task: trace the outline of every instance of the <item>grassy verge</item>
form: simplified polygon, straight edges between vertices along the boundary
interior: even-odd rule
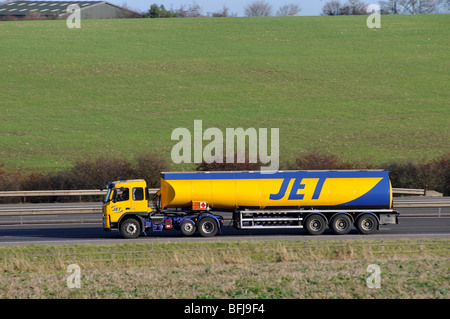
[[[94,246],[45,246],[5,247],[0,249],[0,298],[7,298],[446,298],[450,298],[449,269],[449,240],[354,240],[350,241],[310,241],[304,242],[272,241],[194,243],[153,243]],[[81,270],[81,288],[68,289],[66,280],[71,274],[66,271],[69,264],[77,264]],[[381,273],[381,288],[369,289],[366,282],[370,274],[366,268],[371,264],[379,265]]]

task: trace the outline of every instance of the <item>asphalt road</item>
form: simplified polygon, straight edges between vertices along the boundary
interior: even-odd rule
[[[147,236],[142,236],[138,239],[128,240],[122,239],[118,231],[105,232],[102,228],[102,224],[97,222],[93,223],[73,223],[18,225],[0,225],[0,246],[20,245],[63,244],[101,244],[135,242],[168,241],[207,241],[218,240],[222,241],[231,240],[299,240],[303,241],[308,240],[367,239],[434,238],[450,238],[450,217],[409,217],[400,219],[400,224],[384,226],[377,233],[370,235],[361,235],[354,229],[347,235],[338,236],[333,234],[328,230],[321,236],[311,236],[301,229],[279,230],[236,230],[229,225],[227,220],[221,234],[211,238],[204,238],[197,235],[190,237],[184,237],[177,231],[149,232]]]
[[[68,211],[81,209],[87,212],[94,210],[98,212],[101,212],[102,203],[98,202],[91,203],[85,202],[77,203],[61,203],[39,204],[0,204],[0,225],[9,224],[63,223],[68,222],[80,223],[101,222],[102,218],[101,213],[69,214]],[[445,202],[447,207],[404,207],[396,208],[400,213],[402,217],[407,217],[430,216],[437,217],[450,216],[450,197],[410,197],[406,198],[397,199],[396,203],[406,205],[404,204],[413,203],[418,201],[431,203],[436,202]],[[53,212],[47,215],[41,215],[43,211]],[[59,209],[62,213],[58,214]]]
[[[339,236],[332,234],[328,229],[322,236],[310,236],[304,229],[258,230],[236,230],[230,226],[231,221],[225,221],[222,233],[212,238],[203,238],[196,235],[189,237],[183,237],[179,231],[150,232],[146,235],[134,240],[124,240],[117,231],[105,232],[102,227],[102,213],[74,214],[57,214],[58,209],[65,210],[69,208],[75,209],[79,208],[86,209],[101,209],[101,203],[58,203],[56,204],[22,204],[0,205],[0,246],[13,245],[52,244],[90,244],[121,243],[133,241],[141,242],[152,241],[171,241],[250,240],[272,240],[276,239],[289,240],[305,240],[318,239],[325,240],[370,238],[379,239],[412,238],[450,238],[450,207],[410,207],[398,208],[400,215],[400,224],[383,226],[377,233],[367,236],[361,235],[354,229],[347,235]],[[43,209],[56,210],[52,215],[33,215],[33,212]],[[16,211],[20,213],[27,212],[22,216],[4,216],[5,211]],[[400,201],[406,202],[418,200],[414,198],[407,198]],[[441,197],[440,199],[429,199],[430,201],[437,200],[449,200]]]

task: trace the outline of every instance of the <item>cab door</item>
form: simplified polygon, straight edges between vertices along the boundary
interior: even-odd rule
[[[145,195],[146,189],[143,187],[138,186],[136,187],[132,187],[131,190],[131,196],[132,198],[130,210],[132,212],[147,212],[148,210],[148,204],[147,199]]]
[[[112,199],[113,203],[111,207],[112,213],[117,213],[121,215],[130,212],[131,210],[130,189],[126,187],[121,187],[119,188],[115,188],[113,192]]]

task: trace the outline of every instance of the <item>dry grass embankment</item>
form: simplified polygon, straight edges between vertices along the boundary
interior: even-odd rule
[[[37,246],[0,248],[0,298],[262,298],[450,298],[449,267],[449,240],[354,240],[349,241],[309,241],[305,242],[271,241],[197,243],[153,243],[93,246]],[[67,266],[74,263],[81,267],[81,288],[68,289],[67,284]],[[371,274],[366,270],[369,264],[377,264],[381,271],[381,289],[368,289],[366,280]]]

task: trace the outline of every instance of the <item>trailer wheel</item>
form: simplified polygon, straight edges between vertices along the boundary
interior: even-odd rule
[[[140,223],[135,219],[133,218],[129,218],[120,223],[120,232],[123,237],[127,239],[138,238],[141,232],[141,228]]]
[[[348,234],[351,229],[352,225],[352,221],[350,217],[348,215],[344,214],[339,214],[332,218],[330,225],[330,227],[335,234],[339,235]]]
[[[204,237],[210,237],[215,236],[218,230],[218,226],[216,222],[213,218],[209,217],[204,217],[199,221],[198,226],[198,230],[200,235]]]
[[[364,214],[358,218],[355,226],[361,234],[370,234],[374,232],[375,232],[378,227],[378,221],[376,217],[370,214]]]
[[[190,236],[194,234],[196,230],[196,228],[194,222],[190,220],[186,220],[182,222],[180,226],[182,234],[186,236]]]
[[[316,214],[314,214],[306,218],[305,225],[305,227],[309,234],[314,235],[319,235],[323,233],[325,231],[326,227],[326,221],[324,217],[320,215]]]

